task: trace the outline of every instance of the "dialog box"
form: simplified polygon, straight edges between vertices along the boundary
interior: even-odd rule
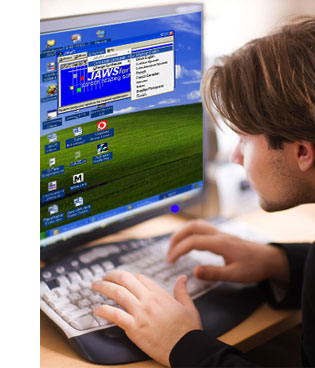
[[[57,58],[58,66],[58,113],[63,113],[128,98],[136,100],[173,91],[175,87],[174,42],[174,31],[169,31],[149,36],[145,36],[144,39],[122,41],[104,48],[90,48],[85,51],[68,55],[62,55]]]

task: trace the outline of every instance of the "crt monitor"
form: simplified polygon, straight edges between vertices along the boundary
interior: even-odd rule
[[[133,224],[183,206],[202,197],[204,187],[203,156],[203,113],[200,94],[200,83],[202,71],[202,4],[183,4],[69,17],[41,20],[40,55],[40,236],[41,259],[52,257],[70,248]]]

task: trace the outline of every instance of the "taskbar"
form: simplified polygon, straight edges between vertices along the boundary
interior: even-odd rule
[[[127,213],[134,214],[140,209],[146,206],[157,204],[163,201],[167,200],[193,190],[202,189],[203,185],[203,181],[199,181],[192,184],[187,185],[149,198],[125,205],[121,207],[98,214],[76,221],[72,223],[60,226],[40,233],[41,247],[45,247],[59,240],[64,240],[75,235],[84,230],[88,231],[93,229],[88,229],[88,225],[95,225],[93,228],[101,227],[107,224],[102,222],[107,219],[114,218],[123,214],[127,215]],[[65,237],[65,233],[69,233],[69,235]]]

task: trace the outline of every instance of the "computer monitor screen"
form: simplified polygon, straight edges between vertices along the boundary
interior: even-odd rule
[[[158,213],[176,204],[180,207],[182,203],[201,194],[203,186],[203,114],[200,93],[200,84],[202,65],[202,6],[197,4],[181,5],[114,12],[42,21],[40,41],[40,176],[41,180],[40,205],[40,242],[42,255],[49,254],[48,249],[56,249],[69,243],[80,244],[77,240],[83,234],[104,233],[113,223],[123,227],[130,218],[147,218],[149,213]]]

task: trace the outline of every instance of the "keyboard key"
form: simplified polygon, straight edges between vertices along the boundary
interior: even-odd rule
[[[105,299],[102,295],[98,294],[96,295],[91,295],[89,298],[89,300],[93,303],[103,303]]]
[[[87,288],[88,289],[82,289],[78,292],[83,296],[81,297],[86,298],[92,295],[93,295],[93,291],[91,289]]]
[[[98,316],[94,316],[94,317],[100,326],[105,326],[111,323],[113,323],[103,318]]]
[[[72,267],[76,268],[79,267],[79,261],[77,260],[72,260],[74,261],[70,261],[72,262],[70,263]]]
[[[79,304],[77,304],[79,308],[84,308],[90,306],[92,304],[91,301],[85,298],[86,299],[82,299],[77,303]]]
[[[62,317],[66,314],[70,312],[73,312],[79,310],[79,309],[76,305],[72,304],[68,304],[60,306],[55,309],[56,313],[57,313]]]
[[[78,318],[74,320],[70,323],[72,327],[79,330],[83,330],[92,328],[99,327],[99,325],[95,318],[90,315],[85,315],[85,316]]]
[[[44,298],[42,299],[48,303],[59,298],[59,296],[53,291],[51,290],[49,291],[45,294],[44,294],[42,298]]]
[[[127,251],[129,248],[127,244],[121,244],[120,247],[121,251]]]
[[[61,274],[65,272],[65,268],[62,266],[60,266],[56,268],[56,272],[59,274]]]
[[[115,306],[115,307],[119,305],[115,302],[115,301],[111,299],[107,299],[106,301],[106,305],[107,304],[111,306]]]
[[[111,254],[111,249],[107,246],[102,246],[104,247],[99,247],[92,250],[94,260],[100,258],[106,257]]]
[[[48,286],[45,282],[42,281],[40,284],[40,296],[42,296],[48,292],[50,291],[50,290]]]
[[[70,285],[70,281],[69,280],[66,276],[62,275],[62,276],[57,277],[56,281],[59,286],[66,287]]]
[[[93,311],[92,310],[92,309],[88,307],[81,309],[64,313],[64,317],[63,318],[69,323],[75,320],[80,317],[88,314]]]
[[[91,269],[93,273],[96,277],[99,276],[101,276],[105,274],[105,271],[104,270],[100,265],[96,264],[97,265],[93,265],[92,264]]]
[[[70,272],[68,275],[68,277],[71,283],[77,283],[81,281],[82,281],[82,279],[78,272],[72,271],[74,272]]]
[[[69,300],[73,303],[75,304],[80,300],[82,299],[82,296],[78,293],[72,293],[68,295]]]
[[[81,288],[81,286],[79,284],[75,283],[74,284],[70,284],[70,286],[68,288],[69,292],[72,293],[78,292]]]
[[[112,254],[116,254],[120,253],[120,249],[118,246],[112,245],[104,245],[106,246],[97,247],[81,255],[80,256],[79,258],[82,263],[87,264],[92,262],[96,260],[97,259],[107,257]]]
[[[53,309],[55,309],[62,306],[70,303],[70,300],[66,297],[61,297],[57,299],[55,299],[53,300],[48,303]]]
[[[87,264],[93,261],[94,259],[94,258],[90,252],[86,253],[80,256],[79,258],[80,262],[85,263],[83,264]]]
[[[130,244],[131,248],[136,249],[138,249],[140,246],[139,242],[135,241],[134,241],[130,242]]]
[[[58,287],[51,290],[53,291],[60,297],[67,296],[69,293],[68,289],[64,287]]]
[[[104,262],[103,261],[102,265],[106,271],[109,271],[115,268],[114,264],[112,262],[108,261]]]
[[[85,281],[91,280],[93,279],[93,275],[91,271],[87,268],[84,268],[79,271],[79,272],[83,280],[87,280]]]
[[[79,283],[80,287],[84,289],[91,288],[92,282],[93,281],[82,280],[84,281],[82,281]]]
[[[51,272],[47,271],[42,274],[43,278],[47,279],[51,278],[52,274]]]

